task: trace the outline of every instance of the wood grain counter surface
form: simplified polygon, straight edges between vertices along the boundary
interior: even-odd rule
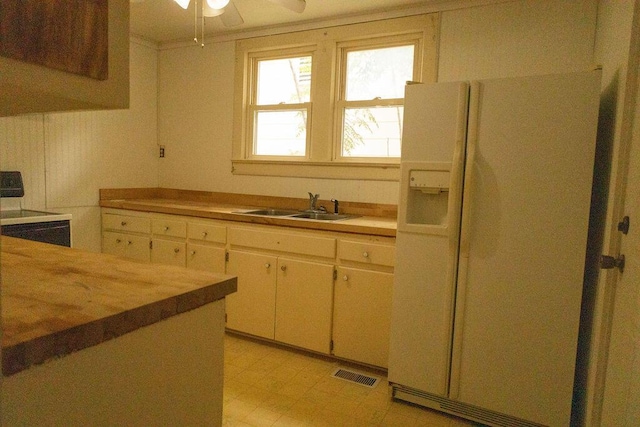
[[[243,213],[251,210],[269,208],[304,210],[308,201],[302,199],[206,192],[155,188],[153,189],[105,189],[100,191],[100,206],[111,208],[216,219],[249,223],[273,225],[307,229],[342,232],[359,234],[395,237],[397,225],[397,208],[393,205],[386,205],[346,202],[340,204],[340,212],[356,216],[349,219],[334,221],[299,219],[287,217],[248,215]],[[330,201],[320,201],[318,205],[324,204],[331,211]]]
[[[2,308],[3,335],[2,340],[2,369],[5,376],[16,373],[33,365],[83,349],[222,298],[237,290],[236,277],[169,266],[133,262],[109,255],[92,253],[69,248],[3,236],[1,240]]]

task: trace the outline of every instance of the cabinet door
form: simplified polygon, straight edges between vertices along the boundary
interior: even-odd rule
[[[102,252],[124,257],[135,260],[149,262],[150,260],[150,251],[149,247],[150,239],[146,236],[140,236],[114,232],[103,232],[103,241]]]
[[[172,265],[186,267],[186,244],[183,242],[172,241],[160,239],[154,239],[151,252],[151,262],[167,265]]]
[[[302,261],[278,257],[275,340],[319,352],[326,353],[330,352],[333,287],[333,265]]]
[[[227,267],[228,274],[237,276],[237,292],[231,294],[226,297],[227,328],[270,339],[274,339],[276,288],[276,279],[277,257],[234,250],[229,252],[229,261]]]
[[[210,246],[188,243],[187,246],[187,267],[195,269],[208,271],[216,273],[225,273],[225,247],[220,247]]]
[[[333,354],[339,357],[387,368],[388,364],[389,340],[393,278],[393,274],[352,268],[339,267],[335,288],[333,339],[334,343]]]
[[[102,247],[102,252],[108,254],[120,256],[124,256],[125,238],[122,233],[108,232],[103,232]]]

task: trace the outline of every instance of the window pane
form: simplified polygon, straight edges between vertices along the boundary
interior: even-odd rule
[[[276,156],[304,156],[306,151],[306,110],[289,110],[285,111],[262,111],[256,112],[255,119],[255,133],[254,154],[267,156],[271,155]]]
[[[358,108],[349,108],[345,109],[343,128],[342,157],[400,157],[403,111],[403,106],[392,107]]]
[[[361,100],[371,100],[377,97],[388,99],[404,97],[404,88],[406,81],[413,80],[413,69],[414,45],[354,51],[347,52],[346,86],[345,97],[346,101]]]
[[[273,105],[283,103],[303,103],[310,102],[311,60],[311,56],[270,60],[258,60],[257,90],[257,105]]]

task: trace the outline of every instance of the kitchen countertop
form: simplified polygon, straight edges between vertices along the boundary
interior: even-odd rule
[[[259,209],[271,208],[304,210],[304,200],[277,198],[270,198],[266,196],[236,195],[229,195],[225,193],[209,193],[158,189],[155,193],[142,190],[132,189],[128,190],[101,190],[100,207],[208,218],[258,224],[276,225],[297,228],[395,237],[397,225],[395,211],[383,205],[344,203],[350,210],[343,210],[339,212],[357,215],[353,218],[334,221],[326,221],[272,216],[246,215],[241,212]],[[366,215],[369,212],[382,212],[388,216]],[[125,198],[113,198],[119,196],[128,196]]]
[[[109,255],[86,252],[75,249],[3,236],[1,240],[2,308],[3,335],[2,340],[2,369],[5,376],[19,372],[31,366],[95,345],[145,326],[223,298],[237,289],[236,277],[163,265],[133,262]]]

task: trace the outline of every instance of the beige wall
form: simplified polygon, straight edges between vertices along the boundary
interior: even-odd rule
[[[202,49],[196,46],[161,51],[159,57],[159,142],[167,147],[167,158],[160,162],[160,186],[202,190],[274,195],[305,198],[308,191],[320,193],[322,197],[364,202],[397,203],[399,186],[396,182],[328,180],[317,179],[239,176],[231,173],[232,85],[234,61],[234,42],[209,43]],[[440,80],[498,77],[580,70],[591,67],[597,9],[594,0],[581,2],[529,1],[502,4],[443,12],[440,52]]]
[[[124,110],[37,114],[14,117],[0,118],[0,170],[21,170],[26,190],[22,207],[47,210],[72,214],[73,242],[75,247],[100,252],[98,188],[115,187],[158,186],[157,136],[157,54],[156,47],[133,41],[130,45],[130,109]]]
[[[157,50],[152,46],[134,40],[131,45],[131,109],[122,111],[49,114],[0,119],[0,166],[3,170],[18,169],[23,170],[28,193],[24,203],[29,207],[63,211],[74,214],[74,246],[98,252],[100,246],[98,189],[102,187],[123,187],[160,186],[186,189],[297,197],[305,197],[308,191],[320,193],[321,197],[363,202],[398,203],[398,184],[394,182],[239,176],[231,173],[232,86],[234,61],[234,41],[211,41],[203,48],[191,45]],[[596,10],[595,1],[518,1],[443,12],[439,72],[441,81],[463,79],[511,76],[580,70],[592,66]],[[157,159],[157,144],[165,145],[166,158]]]

